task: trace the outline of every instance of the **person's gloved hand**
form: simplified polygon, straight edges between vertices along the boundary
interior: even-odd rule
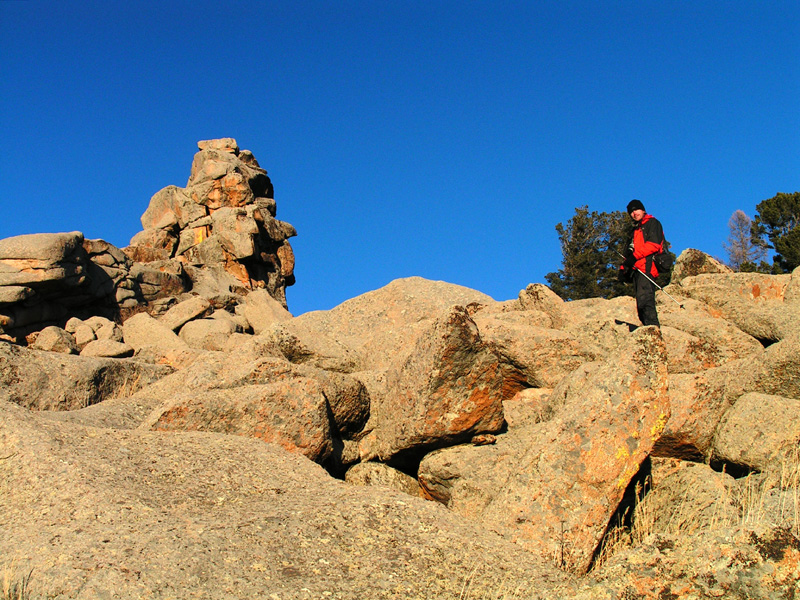
[[[625,283],[631,283],[633,279],[633,272],[632,268],[626,268],[624,264],[620,268],[618,272],[618,280]]]
[[[636,260],[632,252],[629,251],[625,253],[624,260],[622,264],[621,269],[628,270],[632,270]]]

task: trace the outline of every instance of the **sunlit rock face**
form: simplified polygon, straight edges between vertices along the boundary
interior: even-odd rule
[[[294,283],[294,255],[288,239],[296,234],[294,226],[276,219],[276,205],[271,181],[250,151],[240,150],[234,138],[199,141],[186,188],[167,186],[154,195],[141,219],[144,230],[134,236],[124,252],[136,262],[143,263],[177,260],[184,264],[188,275],[196,286],[216,288],[217,292],[240,292],[260,288],[266,289],[271,296],[286,306],[285,288]]]

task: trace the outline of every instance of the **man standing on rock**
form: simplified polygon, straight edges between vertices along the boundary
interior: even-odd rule
[[[659,274],[653,258],[657,254],[663,251],[664,236],[661,223],[651,215],[646,213],[643,203],[637,199],[632,199],[627,206],[627,211],[634,222],[633,237],[625,254],[623,263],[620,268],[620,276],[628,281],[633,281],[635,288],[635,295],[638,315],[642,325],[660,325],[656,308],[655,294],[656,286],[654,280]]]

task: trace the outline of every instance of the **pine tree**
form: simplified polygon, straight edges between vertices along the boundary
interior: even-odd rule
[[[628,215],[621,211],[606,213],[590,212],[587,205],[575,209],[575,215],[564,225],[560,223],[556,225],[562,252],[562,268],[556,272],[549,273],[544,277],[553,291],[566,300],[574,300],[593,297],[602,297],[609,298],[627,294],[628,286],[618,280],[618,269],[621,259],[617,253],[623,253],[632,231],[632,223]]]
[[[564,227],[562,223],[556,225],[562,252],[562,268],[556,272],[548,273],[545,278],[552,290],[565,300],[573,300],[596,297],[610,298],[631,294],[631,286],[619,280],[619,268],[628,245],[632,238],[634,224],[629,215],[622,211],[616,211],[612,213],[589,211],[587,206],[575,208],[575,214]],[[666,287],[671,277],[671,273],[659,274],[658,284]],[[664,251],[670,253],[674,264],[675,256],[669,249],[669,243],[665,241]]]
[[[772,198],[760,202],[756,207],[757,213],[752,224],[752,232],[753,240],[763,248],[770,248],[775,250],[776,254],[773,258],[773,265],[772,269],[774,273],[789,273],[800,265],[800,215],[800,191],[792,194],[779,193]]]

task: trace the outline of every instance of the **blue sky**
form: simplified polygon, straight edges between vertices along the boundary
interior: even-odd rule
[[[415,275],[462,284],[504,301],[560,266],[561,255],[555,228],[583,204],[596,211],[620,210],[636,196],[660,219],[675,251],[695,247],[723,259],[729,216],[738,208],[753,217],[757,203],[778,193],[800,191],[800,3],[794,1],[541,1],[537,2],[403,1],[88,1],[0,0],[0,238],[28,233],[78,230],[122,247],[142,228],[139,220],[153,194],[167,185],[185,186],[198,140],[229,136],[253,152],[274,183],[279,218],[294,224],[297,284],[286,292],[292,313],[328,308],[398,278]]]

